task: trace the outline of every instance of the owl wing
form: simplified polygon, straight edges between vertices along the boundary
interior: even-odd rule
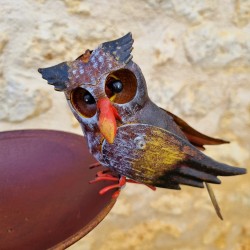
[[[166,130],[153,126],[145,124],[129,124],[118,128],[116,139],[113,144],[109,144],[105,140],[102,146],[102,153],[105,161],[110,167],[114,169],[120,174],[143,183],[160,187],[178,189],[180,184],[188,185],[196,187],[204,187],[203,182],[220,184],[220,180],[216,176],[226,176],[237,175],[246,173],[245,168],[238,168],[222,163],[216,161],[204,154],[189,142]]]
[[[180,118],[172,113],[163,109],[161,110],[163,110],[169,115],[173,118],[174,122],[178,125],[189,141],[192,144],[202,150],[205,150],[204,145],[218,145],[228,143],[230,142],[221,139],[210,137],[199,132],[190,126],[190,125]]]
[[[210,137],[201,133],[194,129],[182,119],[170,112],[163,109],[162,110],[164,111],[173,118],[174,121],[179,127],[185,135],[191,144],[201,150],[205,150],[204,144],[205,145],[218,145],[228,143],[230,142],[221,139],[215,138]],[[219,206],[212,188],[211,185],[205,182],[206,187],[212,203],[217,214],[219,218],[223,220],[223,218]]]

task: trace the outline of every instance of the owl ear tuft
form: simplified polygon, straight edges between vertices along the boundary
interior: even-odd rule
[[[122,37],[116,40],[111,41],[103,43],[101,46],[105,52],[109,52],[112,56],[114,56],[117,61],[127,64],[132,58],[132,55],[130,54],[133,48],[132,46],[134,41],[132,37],[132,35],[130,31],[129,33]]]
[[[42,74],[42,78],[48,81],[48,84],[53,85],[56,91],[62,91],[66,89],[67,88],[66,83],[70,82],[69,81],[68,74],[69,67],[67,63],[65,62],[64,62],[54,66],[46,68],[40,68],[39,67],[38,72]]]

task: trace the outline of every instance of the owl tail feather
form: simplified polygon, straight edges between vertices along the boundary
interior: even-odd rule
[[[222,215],[221,210],[218,203],[213,190],[210,184],[206,183],[205,183],[208,193],[214,208],[217,215],[221,220],[223,220],[223,216]]]
[[[181,165],[171,172],[172,180],[174,182],[180,184],[188,185],[202,188],[204,187],[203,183],[205,182],[209,183],[220,184],[221,182],[217,176],[229,176],[245,174],[247,169],[234,167],[216,161],[207,156],[203,155],[203,159],[196,159],[192,158],[181,163]]]

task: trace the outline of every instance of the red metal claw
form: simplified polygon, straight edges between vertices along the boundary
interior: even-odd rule
[[[102,167],[102,165],[98,162],[94,163],[89,166],[89,169],[94,169],[95,168]]]
[[[119,181],[119,183],[118,184],[110,185],[104,188],[99,191],[99,194],[102,195],[109,191],[110,190],[118,188],[120,188],[125,185],[126,181],[126,177],[119,177],[114,175],[111,170],[107,169],[106,170],[98,171],[94,180],[88,182],[91,184],[96,183],[102,181]],[[117,190],[112,196],[112,198],[116,198],[119,196],[120,190]]]
[[[112,173],[112,171],[107,169],[107,170],[98,171],[95,179],[89,182],[91,184],[96,183],[102,181],[118,181],[119,179],[119,183],[117,184],[110,185],[104,188],[99,191],[99,194],[102,195],[109,191],[113,189],[119,188],[112,196],[112,198],[117,198],[119,195],[122,187],[123,189],[126,184],[126,183],[143,184],[130,179],[128,179],[124,176],[118,177],[120,176],[114,176]],[[145,185],[154,191],[156,190],[156,187],[150,185],[144,184]]]
[[[119,178],[110,176],[111,177],[107,176],[102,176],[104,177],[97,177],[93,180],[88,182],[91,184],[99,182],[105,180],[111,181],[115,181],[119,180]]]
[[[96,176],[99,177],[112,177],[110,176],[115,177],[118,179],[116,180],[119,180],[118,176],[113,175],[111,170],[109,169],[105,169],[107,170],[102,170],[97,172]]]
[[[117,184],[111,185],[104,188],[99,191],[99,194],[102,195],[109,191],[110,190],[118,188],[120,189],[116,191],[112,196],[112,198],[117,198],[119,196],[121,188],[123,188],[126,184],[126,178],[125,176],[121,176],[119,180],[119,183]]]

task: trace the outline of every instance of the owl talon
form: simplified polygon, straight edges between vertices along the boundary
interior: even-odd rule
[[[99,191],[99,194],[102,195],[111,190],[116,188],[120,188],[112,195],[112,198],[116,198],[119,196],[120,192],[121,189],[125,187],[126,183],[143,184],[130,179],[128,179],[124,176],[120,177],[113,176],[112,174],[107,174],[109,173],[113,173],[109,170],[101,170],[103,171],[98,171],[96,175],[97,177],[93,180],[88,182],[91,184],[96,183],[102,181],[118,181],[119,179],[119,183],[118,184],[110,185],[104,188]],[[154,191],[156,190],[156,187],[150,185],[144,184],[145,185]]]
[[[115,181],[119,180],[119,178],[110,176],[107,175],[107,176],[96,177],[94,180],[88,182],[91,184],[99,182],[104,180],[105,181]]]
[[[119,178],[111,174],[113,173],[108,169],[106,170],[98,171],[96,175],[98,177],[115,177],[118,181],[119,179]]]
[[[89,169],[94,169],[95,168],[102,167],[102,165],[98,162],[94,163],[89,166]]]
[[[96,183],[102,181],[119,181],[119,183],[117,184],[111,185],[104,188],[99,191],[99,194],[102,195],[109,191],[110,190],[116,188],[120,188],[124,186],[126,182],[126,178],[125,177],[121,177],[121,178],[117,176],[112,175],[112,173],[112,171],[111,171],[107,169],[107,170],[98,171],[94,180],[88,182],[91,184]],[[120,190],[117,190],[112,196],[112,198],[116,198],[115,199],[119,196]],[[111,173],[111,174],[107,174],[110,173]]]
[[[123,176],[119,178],[119,183],[117,184],[111,185],[104,188],[99,191],[99,194],[102,195],[109,191],[110,190],[118,188],[120,189],[118,190],[114,193],[112,197],[115,198],[117,198],[120,192],[120,190],[122,187],[123,189],[126,183],[126,178],[127,177]],[[105,178],[104,176],[103,178]]]

